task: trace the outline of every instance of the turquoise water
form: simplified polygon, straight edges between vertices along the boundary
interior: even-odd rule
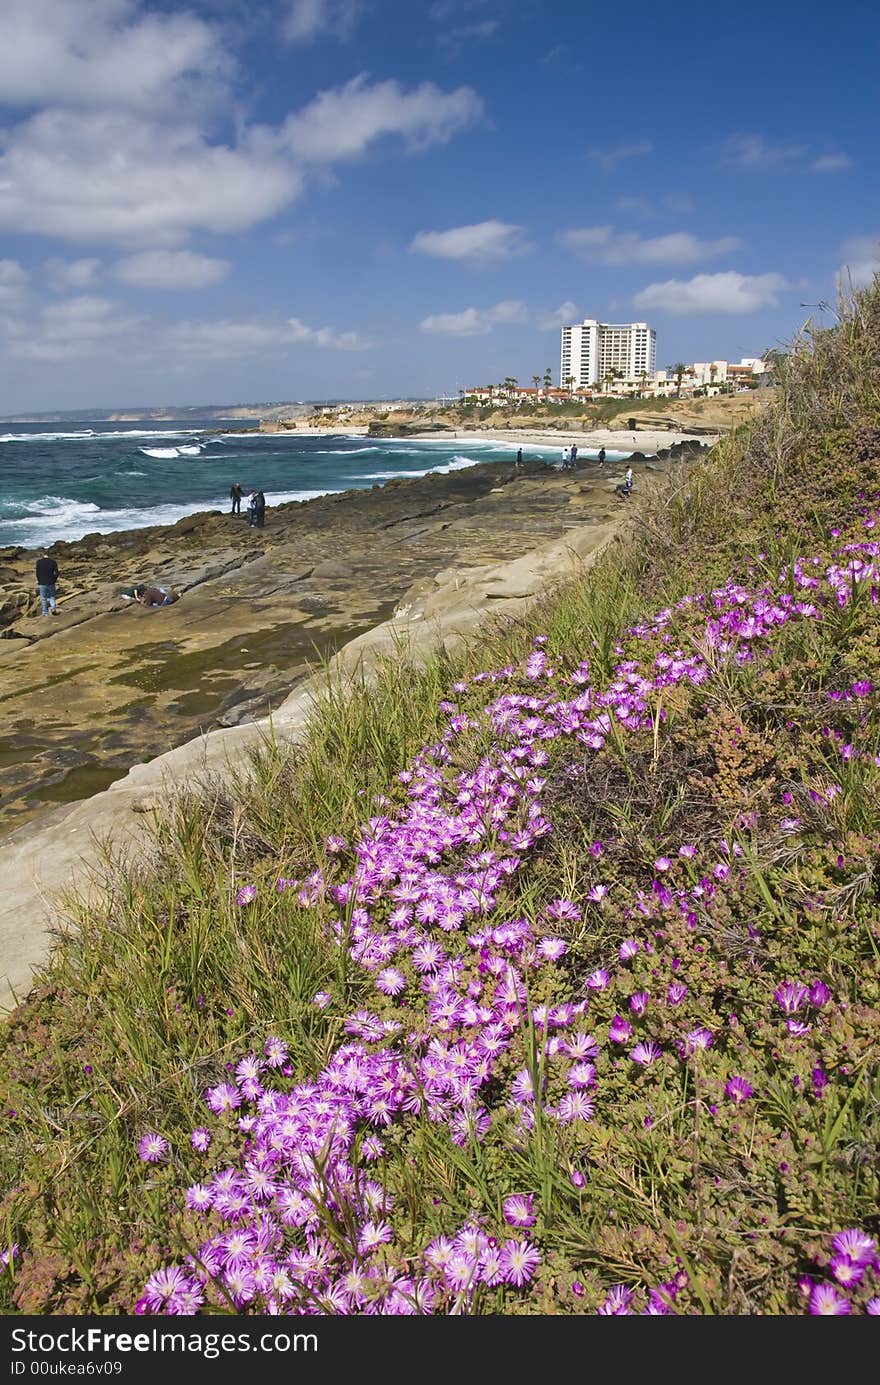
[[[232,429],[225,433],[197,429],[189,419],[186,424],[126,425],[99,423],[68,428],[43,424],[8,425],[10,431],[0,434],[0,544],[33,548],[98,532],[105,533],[175,522],[188,514],[209,509],[228,509],[230,483],[240,481],[246,498],[251,489],[263,489],[269,506],[328,493],[374,486],[396,477],[418,477],[429,471],[447,472],[485,461],[515,461],[516,445],[476,439],[424,441],[253,433]],[[560,448],[523,448],[525,459],[559,460]],[[597,453],[580,450],[583,461]],[[610,462],[625,454],[607,453]]]

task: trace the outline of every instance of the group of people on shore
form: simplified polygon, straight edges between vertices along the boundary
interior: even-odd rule
[[[249,526],[263,528],[265,521],[266,499],[262,490],[252,490],[249,496],[246,509]],[[242,501],[244,493],[240,482],[236,481],[230,486],[231,514],[240,514]]]

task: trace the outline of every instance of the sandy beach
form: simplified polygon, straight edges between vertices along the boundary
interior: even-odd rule
[[[116,850],[137,850],[144,841],[144,816],[173,785],[209,769],[241,761],[272,723],[275,735],[296,736],[314,693],[313,673],[323,658],[346,670],[404,642],[415,651],[472,632],[488,610],[516,612],[545,586],[597,552],[625,519],[626,506],[613,492],[626,463],[585,463],[566,473],[549,461],[529,460],[524,441],[524,466],[518,471],[503,460],[271,508],[265,530],[249,530],[239,517],[210,511],[171,526],[95,536],[61,546],[68,593],[54,622],[29,613],[4,628],[0,648],[5,743],[0,765],[0,1006],[27,992],[32,967],[47,956],[56,891],[75,885],[83,889],[98,857],[96,841],[111,836]],[[149,610],[121,598],[119,586],[146,571],[183,593],[172,608]],[[33,553],[6,549],[0,556],[0,594],[30,581]],[[669,463],[669,456],[634,463],[637,487],[650,485]],[[663,449],[682,435],[656,435]],[[698,455],[701,447],[690,439],[688,456]]]

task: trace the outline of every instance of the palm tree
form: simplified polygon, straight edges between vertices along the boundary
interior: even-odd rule
[[[546,367],[543,379],[543,384],[545,392],[549,390],[552,386],[552,367]]]
[[[570,396],[572,396],[574,392],[574,387],[576,383],[576,377],[570,374],[566,378],[565,384],[568,389]]]
[[[676,385],[676,398],[680,398],[681,390],[681,384],[683,376],[688,370],[688,366],[684,363],[678,362],[668,368],[670,374],[675,377]]]

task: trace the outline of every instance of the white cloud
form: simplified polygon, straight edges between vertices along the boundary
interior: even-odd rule
[[[113,269],[114,276],[122,282],[138,287],[149,287],[173,289],[192,289],[205,287],[221,281],[226,278],[231,268],[230,262],[187,251],[169,251],[157,250],[143,252],[129,256],[117,262]]]
[[[813,171],[821,174],[838,172],[848,170],[852,165],[852,160],[847,154],[842,153],[828,154],[817,157],[812,164]]]
[[[28,272],[16,261],[9,259],[0,259],[0,306],[15,306],[21,299],[26,289],[29,279]]]
[[[480,223],[453,228],[443,231],[421,231],[414,238],[409,247],[411,251],[440,258],[465,261],[478,265],[507,259],[526,253],[531,248],[524,238],[522,226],[489,220]]]
[[[577,321],[580,316],[577,306],[572,301],[565,301],[555,310],[536,314],[536,325],[541,330],[548,330],[571,324]]]
[[[737,134],[729,138],[724,144],[722,154],[724,162],[744,168],[769,168],[800,157],[806,153],[808,146],[804,144],[785,143],[773,144],[758,134]]]
[[[680,316],[709,312],[732,314],[749,313],[765,307],[776,306],[779,293],[789,286],[784,277],[777,273],[748,276],[731,271],[711,275],[701,274],[687,281],[671,280],[650,285],[634,296],[633,303],[639,309],[666,311]]]
[[[368,349],[370,345],[354,332],[338,332],[328,327],[312,328],[293,316],[284,322],[256,320],[234,320],[183,322],[176,324],[160,336],[164,349],[169,349],[173,354],[209,360],[235,359],[284,351],[294,346],[307,344],[324,349],[351,351]]]
[[[606,170],[613,170],[621,163],[629,159],[646,155],[652,151],[654,145],[649,139],[627,143],[622,143],[606,148],[594,148],[589,151],[589,156],[597,165]]]
[[[711,241],[702,241],[690,233],[678,232],[646,239],[636,232],[617,232],[612,225],[561,231],[558,238],[562,245],[588,260],[605,264],[650,263],[689,263],[713,257],[738,248],[741,243],[738,238],[728,236]]]
[[[234,67],[219,30],[189,13],[143,12],[137,0],[4,0],[0,10],[0,50],[3,54],[3,78],[0,84],[0,103],[10,106],[43,106],[49,98],[59,105],[78,107],[108,107],[179,113],[180,107],[205,99],[216,100]]]
[[[131,362],[159,362],[170,370],[195,360],[215,362],[284,354],[297,346],[342,351],[362,351],[371,345],[354,332],[339,332],[328,326],[313,328],[298,319],[235,319],[182,321],[166,326],[146,316],[130,314],[108,299],[95,296],[82,296],[44,307],[33,320],[0,318],[0,330],[5,337],[8,356],[45,364],[123,356]]]
[[[241,231],[271,216],[295,198],[303,185],[302,173],[263,139],[253,148],[247,133],[238,148],[209,144],[198,130],[188,125],[173,129],[158,127],[124,113],[72,113],[46,111],[14,129],[0,158],[0,227],[72,240],[170,245],[182,241],[192,230]]]
[[[848,239],[841,247],[841,252],[844,262],[840,269],[840,273],[845,285],[851,283],[854,288],[866,287],[872,283],[874,278],[880,271],[880,236],[861,236]]]
[[[446,93],[431,82],[425,82],[407,93],[394,78],[370,85],[365,74],[360,74],[341,87],[322,91],[301,111],[287,118],[280,132],[280,142],[299,160],[311,163],[325,163],[359,157],[374,140],[393,135],[402,137],[410,150],[421,150],[445,142],[482,116],[482,102],[474,90],[466,85]]]
[[[46,260],[45,269],[46,277],[50,288],[57,292],[65,292],[93,287],[102,273],[102,261],[92,256],[69,261],[56,257]]]
[[[126,111],[74,112],[50,108],[0,134],[0,229],[49,235],[73,241],[115,243],[143,249],[181,245],[194,230],[239,232],[268,219],[296,199],[305,185],[304,162],[319,163],[355,157],[381,137],[399,135],[413,151],[446,140],[477,118],[483,108],[477,95],[467,86],[446,93],[430,82],[406,92],[395,80],[370,85],[364,75],[335,90],[325,90],[277,129],[265,125],[242,128],[235,146],[211,142],[195,123],[157,124]]]
[[[328,35],[342,40],[350,38],[362,10],[361,0],[292,0],[283,27],[284,36],[293,42],[309,42],[322,35]]]
[[[137,319],[121,314],[110,300],[94,296],[80,296],[45,306],[34,322],[16,321],[7,324],[7,337],[10,355],[21,359],[45,363],[61,363],[109,353],[117,350],[120,338],[136,336]]]
[[[461,336],[483,335],[489,333],[495,326],[521,323],[528,320],[528,311],[525,304],[517,300],[505,300],[487,309],[468,308],[458,313],[447,313],[428,315],[420,324],[420,330],[425,333]]]

